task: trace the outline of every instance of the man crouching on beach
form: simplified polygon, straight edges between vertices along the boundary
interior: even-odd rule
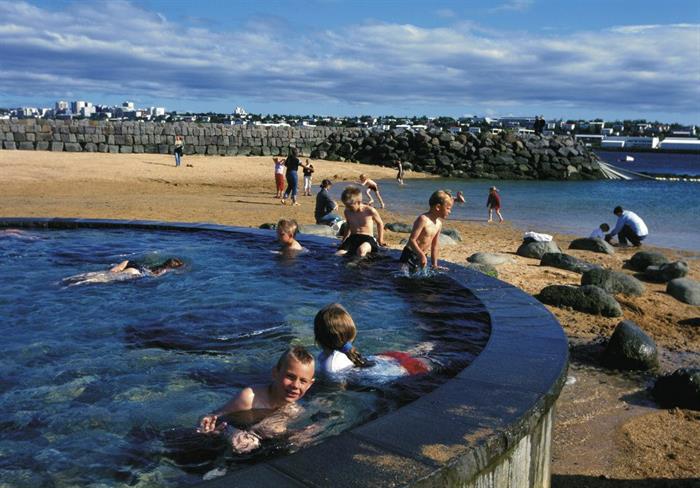
[[[427,267],[427,253],[430,252],[432,268],[436,270],[444,270],[448,269],[438,265],[439,238],[442,228],[442,221],[450,215],[453,204],[453,199],[450,194],[442,190],[433,192],[429,200],[429,211],[419,216],[415,221],[408,243],[403,250],[400,261],[406,270],[413,273]]]
[[[277,364],[272,370],[272,380],[269,384],[255,385],[245,388],[235,397],[216,411],[205,416],[200,421],[199,432],[225,435],[235,453],[245,453],[259,448],[263,439],[276,437],[286,433],[288,422],[299,414],[301,409],[296,404],[305,394],[314,382],[314,373],[315,365],[313,357],[306,349],[300,346],[295,346],[288,349],[279,359]],[[227,422],[217,422],[219,417],[252,410],[269,411],[267,416],[259,422],[244,430],[238,429],[228,425]]]
[[[376,209],[362,203],[361,189],[350,185],[342,192],[341,199],[345,206],[344,214],[347,224],[344,232],[343,239],[336,254],[341,255],[349,254],[355,256],[362,257],[372,252],[377,252],[380,246],[386,246],[383,239],[384,227],[383,222]],[[373,235],[373,223],[377,224],[377,240]]]

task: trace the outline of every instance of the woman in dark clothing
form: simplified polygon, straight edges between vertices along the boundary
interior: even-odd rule
[[[492,213],[495,212],[499,219],[499,221],[501,224],[504,220],[502,216],[500,211],[501,205],[501,201],[500,196],[498,193],[498,189],[494,186],[490,188],[488,197],[487,201],[488,215],[488,222],[492,222]]]
[[[299,166],[305,168],[309,167],[305,163],[301,162],[298,157],[298,152],[296,148],[290,148],[288,156],[285,163],[286,167],[286,171],[287,189],[286,189],[281,202],[283,204],[287,204],[287,199],[291,196],[293,205],[300,205],[297,201],[298,171]]]

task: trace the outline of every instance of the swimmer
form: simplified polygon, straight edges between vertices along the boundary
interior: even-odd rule
[[[314,334],[316,343],[321,347],[322,351],[317,358],[319,372],[327,374],[333,374],[351,371],[355,368],[370,368],[377,370],[375,376],[379,378],[394,378],[407,375],[423,374],[430,371],[431,367],[427,360],[414,357],[405,352],[393,351],[386,351],[366,359],[354,345],[357,334],[357,329],[351,316],[343,306],[337,303],[332,303],[320,310],[316,315],[314,321]]]
[[[303,251],[303,248],[299,242],[295,238],[298,231],[298,223],[294,220],[282,219],[278,221],[276,228],[277,236],[278,240],[282,246],[280,250],[281,253],[298,252]]]
[[[455,198],[454,196],[454,201],[458,203],[465,203],[465,198],[462,192],[463,191],[457,191]]]
[[[63,283],[69,286],[91,283],[105,283],[115,281],[123,281],[146,276],[160,276],[172,270],[184,266],[184,262],[180,259],[175,257],[168,259],[161,264],[157,265],[142,265],[130,260],[125,260],[106,271],[91,272],[79,274],[63,279]]]
[[[225,435],[235,453],[245,453],[259,448],[263,439],[275,437],[286,433],[288,422],[302,411],[296,404],[305,394],[314,382],[315,365],[313,357],[303,346],[293,346],[282,354],[272,372],[272,380],[269,384],[255,385],[245,388],[226,404],[212,413],[206,415],[199,421],[199,433]],[[245,430],[234,428],[224,421],[218,422],[220,417],[240,412],[249,412],[256,410],[270,410],[263,420]]]
[[[430,251],[432,269],[437,270],[448,270],[438,265],[439,249],[439,237],[442,230],[443,222],[450,214],[453,204],[452,198],[446,191],[438,190],[432,194],[429,200],[430,211],[420,215],[415,221],[407,244],[404,248],[399,260],[405,270],[412,273],[427,268],[427,255]]]

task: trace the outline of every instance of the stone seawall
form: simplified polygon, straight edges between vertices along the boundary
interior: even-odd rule
[[[42,150],[76,152],[139,153],[173,154],[176,134],[184,136],[184,154],[235,156],[267,156],[286,155],[290,146],[298,147],[302,155],[309,155],[314,158],[358,162],[392,167],[396,158],[405,161],[405,168],[457,178],[536,179],[575,180],[604,178],[595,155],[584,146],[568,136],[545,137],[532,135],[521,136],[508,132],[497,134],[486,133],[478,136],[468,133],[453,134],[437,129],[416,132],[395,130],[380,132],[354,128],[322,127],[282,127],[238,126],[181,122],[165,123],[134,121],[113,122],[84,120],[80,121],[29,120],[0,120],[0,147],[4,150]]]

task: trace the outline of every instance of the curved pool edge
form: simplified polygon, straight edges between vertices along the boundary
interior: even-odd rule
[[[354,429],[288,456],[253,465],[230,475],[198,484],[207,488],[245,486],[381,486],[548,487],[550,483],[550,446],[554,406],[565,381],[568,362],[568,340],[555,317],[534,298],[509,284],[454,264],[449,274],[459,285],[469,289],[485,306],[491,319],[491,335],[484,349],[468,367],[430,393],[407,405]],[[68,229],[75,228],[132,228],[152,230],[205,231],[231,232],[270,237],[272,231],[204,223],[180,223],[134,220],[50,218],[0,218],[0,227]],[[326,245],[333,241],[329,238],[304,235],[302,240]]]

